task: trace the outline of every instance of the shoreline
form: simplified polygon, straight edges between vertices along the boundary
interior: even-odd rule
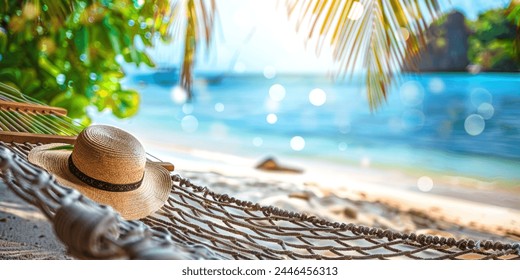
[[[404,183],[402,175],[385,171],[342,166],[343,173],[339,174],[334,168],[317,162],[312,164],[292,158],[278,157],[279,163],[285,166],[304,169],[303,174],[270,172],[255,169],[258,159],[193,148],[182,147],[144,139],[137,135],[148,152],[162,160],[172,162],[176,168],[174,172],[201,186],[206,186],[213,191],[264,205],[271,205],[285,210],[302,212],[335,221],[389,229],[409,233],[413,232],[448,237],[500,241],[508,243],[520,241],[520,210],[434,193],[423,193]],[[57,240],[51,223],[47,221],[37,208],[30,205],[18,197],[4,185],[0,185],[0,259],[71,259],[63,245]]]
[[[334,178],[341,177],[346,183],[355,180],[380,185],[387,185],[391,188],[405,190],[413,193],[432,194],[457,198],[520,210],[520,189],[513,187],[518,186],[515,181],[503,180],[487,181],[466,176],[459,176],[418,168],[407,168],[400,166],[393,168],[384,164],[372,163],[367,166],[329,161],[321,159],[318,160],[306,157],[297,157],[281,154],[267,153],[263,156],[251,155],[239,155],[228,151],[222,152],[211,150],[206,147],[189,146],[182,144],[171,144],[156,140],[139,133],[135,133],[140,139],[145,147],[161,160],[170,161],[178,168],[186,170],[207,171],[213,170],[225,174],[235,175],[230,170],[240,167],[242,172],[255,171],[257,176],[264,177],[268,174],[276,176],[281,173],[271,173],[255,170],[255,166],[265,159],[271,157],[277,159],[282,165],[304,170],[303,174],[290,174],[283,179],[290,180],[300,177],[306,178],[311,181],[316,179],[317,175],[324,173]],[[417,185],[417,180],[422,176],[430,176],[434,182],[433,188],[429,191],[421,191]],[[175,160],[180,160],[187,167],[183,168],[179,164],[175,164]],[[342,184],[333,183],[339,186]]]
[[[346,166],[325,165],[320,162],[313,163],[303,162],[296,158],[276,157],[281,165],[303,169],[303,174],[261,171],[254,168],[262,159],[244,157],[162,143],[148,139],[141,139],[147,150],[162,160],[171,162],[175,165],[177,173],[199,172],[203,174],[215,174],[223,176],[243,178],[254,178],[263,182],[279,182],[295,186],[295,192],[304,191],[330,195],[348,200],[379,203],[406,213],[420,213],[438,221],[456,224],[470,229],[503,236],[511,236],[516,240],[520,240],[520,195],[516,192],[501,191],[491,189],[463,186],[470,184],[473,179],[444,178],[441,185],[437,185],[429,192],[421,192],[416,185],[416,179],[402,173],[385,170]],[[458,185],[464,180],[468,184]],[[241,196],[239,192],[229,194]],[[313,209],[299,209],[303,211]],[[211,189],[212,185],[206,185]]]
[[[488,155],[472,155],[464,158],[457,154],[441,153],[436,151],[431,154],[421,154],[421,159],[432,157],[441,157],[456,160],[456,162],[442,168],[436,167],[428,168],[428,162],[421,161],[411,166],[411,162],[415,159],[406,159],[393,163],[389,156],[399,156],[399,154],[378,157],[375,150],[363,157],[359,149],[350,151],[350,156],[341,158],[325,154],[321,155],[315,151],[294,153],[283,151],[277,147],[271,147],[263,149],[245,144],[240,137],[254,139],[253,135],[225,138],[221,135],[204,134],[200,137],[196,137],[176,131],[168,131],[166,127],[152,125],[146,130],[139,126],[143,123],[123,123],[111,118],[98,120],[104,123],[120,127],[142,138],[142,142],[149,142],[154,146],[158,146],[184,154],[189,151],[202,158],[211,160],[212,156],[228,158],[232,161],[244,161],[253,166],[269,156],[293,162],[296,167],[300,165],[312,168],[323,166],[339,170],[346,169],[353,171],[359,171],[376,170],[377,172],[396,173],[411,177],[429,176],[435,179],[441,185],[455,186],[473,190],[489,190],[489,194],[496,192],[504,193],[518,197],[514,204],[509,202],[508,206],[520,209],[520,177],[516,176],[507,177],[503,175],[515,174],[514,159],[495,157],[491,163]],[[501,170],[502,174],[484,171],[483,175],[469,170],[481,160],[494,169]],[[415,152],[424,153],[424,150],[404,150],[399,151],[407,154]],[[289,142],[289,137],[269,140],[271,141]],[[368,161],[368,166],[364,166],[365,157]],[[153,135],[149,133],[150,130],[157,131]],[[444,163],[436,162],[437,166]],[[214,138],[215,142],[209,140]]]

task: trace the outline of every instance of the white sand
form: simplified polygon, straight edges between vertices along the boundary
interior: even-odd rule
[[[500,235],[508,234],[520,238],[520,191],[507,191],[488,188],[489,183],[465,178],[447,177],[435,178],[434,187],[430,192],[422,192],[417,187],[417,177],[406,175],[398,171],[393,171],[359,167],[347,167],[288,158],[277,159],[284,165],[304,169],[304,174],[291,174],[261,171],[253,169],[262,159],[241,157],[210,151],[206,151],[183,147],[178,147],[148,140],[143,140],[144,144],[151,153],[166,161],[174,163],[177,171],[186,170],[204,172],[214,172],[227,176],[235,176],[257,178],[261,181],[269,181],[288,182],[297,188],[301,188],[324,194],[333,194],[338,197],[356,201],[360,200],[374,202],[379,202],[400,210],[424,213],[431,218],[459,225],[468,228]],[[304,212],[313,209],[299,209]]]
[[[66,254],[66,249],[57,239],[51,224],[37,208],[24,201],[16,195],[3,184],[0,184],[0,259],[71,259]]]
[[[520,240],[520,194],[512,192],[503,192],[485,188],[487,184],[478,182],[472,187],[462,186],[452,178],[435,178],[435,186],[429,193],[423,193],[416,188],[417,178],[397,172],[366,168],[337,166],[286,158],[278,158],[282,164],[303,169],[304,174],[291,174],[260,171],[253,168],[261,159],[240,157],[232,155],[183,147],[178,147],[141,139],[148,152],[164,160],[175,164],[177,172],[197,183],[206,185],[218,192],[226,193],[266,205],[268,204],[314,214],[336,221],[360,223],[371,226],[383,226],[400,230],[446,235],[452,235],[427,226],[417,227],[417,219],[422,219],[427,224],[449,223],[461,226],[467,229],[459,232],[463,238],[467,233],[471,237],[486,239],[496,236],[507,236],[507,240]],[[68,257],[62,244],[57,241],[51,225],[39,211],[22,200],[0,183],[0,259],[64,259]],[[392,216],[386,213],[391,207],[400,210],[401,214]]]

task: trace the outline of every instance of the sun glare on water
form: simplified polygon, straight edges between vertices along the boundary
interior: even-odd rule
[[[280,84],[275,84],[271,86],[269,90],[269,95],[272,100],[279,102],[283,100],[285,98],[286,92],[285,88]]]
[[[309,95],[309,100],[311,104],[317,107],[322,106],[326,101],[326,94],[323,90],[319,88],[316,88],[312,90]]]
[[[291,148],[295,151],[300,151],[304,149],[305,145],[305,141],[303,137],[299,136],[295,136],[290,140],[290,144]]]
[[[192,115],[187,115],[186,117],[185,115],[181,121],[181,126],[183,130],[184,131],[188,133],[192,133],[197,131],[199,123],[198,124],[198,119]]]
[[[215,111],[218,112],[223,112],[225,108],[224,104],[219,102],[215,104],[214,107]]]
[[[275,78],[276,74],[276,69],[272,66],[266,66],[263,71],[263,74],[266,79],[271,79]]]
[[[177,104],[183,104],[187,101],[188,97],[188,95],[185,89],[180,86],[175,86],[171,91],[170,95],[173,102]]]
[[[266,121],[270,124],[275,124],[278,120],[278,118],[276,114],[272,113],[271,113],[266,116]]]

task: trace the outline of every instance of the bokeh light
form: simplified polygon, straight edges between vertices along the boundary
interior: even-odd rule
[[[270,98],[266,98],[265,103],[265,107],[268,112],[274,112],[278,111],[279,107],[280,107],[280,103]]]
[[[480,134],[484,131],[485,127],[485,122],[483,117],[477,114],[472,114],[466,118],[464,123],[464,127],[466,131],[469,135],[476,136]]]
[[[470,94],[470,98],[471,102],[475,108],[477,108],[483,103],[487,103],[492,104],[492,97],[491,93],[487,90],[483,88],[476,88],[472,90]]]
[[[338,145],[338,150],[341,151],[346,151],[348,147],[348,144],[344,142],[340,142]]]
[[[174,103],[178,104],[182,104],[186,102],[188,97],[188,94],[184,88],[180,86],[175,86],[172,90],[170,94],[171,99]]]
[[[188,133],[192,133],[198,130],[198,119],[192,115],[186,115],[188,116],[184,116],[181,121],[181,126],[183,130],[184,131]]]
[[[492,118],[494,114],[494,107],[489,103],[483,103],[481,104],[480,104],[477,110],[479,115],[480,115],[486,120],[488,120]]]
[[[364,10],[364,6],[359,2],[358,3],[357,1],[352,3],[352,6],[347,17],[351,20],[357,20],[361,18],[363,14]]]
[[[429,81],[428,86],[428,88],[431,93],[436,94],[442,94],[445,89],[445,84],[443,80],[439,78],[433,78]]]
[[[421,176],[417,181],[417,186],[420,191],[427,192],[431,191],[433,189],[434,183],[432,179],[430,177],[426,176]]]
[[[194,107],[192,104],[185,103],[182,107],[182,110],[184,114],[188,115],[193,113]]]
[[[25,3],[23,7],[23,16],[28,20],[32,20],[36,18],[40,14],[39,9],[39,7],[31,3]]]
[[[401,30],[402,36],[404,40],[405,41],[409,39],[410,34],[407,28],[401,27],[400,30]]]
[[[266,116],[266,121],[270,124],[275,124],[278,120],[278,118],[276,114],[272,113],[271,113]]]
[[[272,100],[279,102],[283,100],[285,98],[286,92],[285,88],[280,84],[275,84],[271,86],[269,90],[269,95]]]
[[[123,55],[119,54],[117,54],[115,58],[116,62],[118,62],[120,64],[124,64],[125,62]]]
[[[58,74],[56,77],[56,81],[59,85],[63,85],[64,84],[66,80],[66,76],[63,74]]]
[[[263,139],[260,137],[254,137],[252,141],[252,142],[254,146],[259,147],[263,145]]]
[[[276,69],[272,66],[265,66],[263,70],[263,74],[266,79],[271,79],[275,78],[276,74]]]
[[[218,112],[223,112],[225,109],[225,107],[223,103],[218,102],[218,104],[217,102],[214,106],[215,111]]]
[[[318,107],[323,105],[326,101],[326,94],[323,90],[319,88],[314,88],[309,94],[309,100],[311,104]]]
[[[290,145],[293,150],[296,151],[300,151],[304,149],[305,145],[305,141],[303,137],[299,136],[294,136],[290,141]]]
[[[416,81],[408,81],[403,84],[400,88],[400,97],[403,104],[407,106],[416,106],[421,104],[423,100],[424,96],[424,90],[421,84]]]

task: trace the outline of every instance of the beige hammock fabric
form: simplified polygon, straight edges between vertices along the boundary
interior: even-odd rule
[[[77,191],[58,184],[51,174],[27,162],[27,153],[37,145],[35,140],[56,141],[51,136],[72,137],[82,128],[55,110],[40,108],[38,104],[18,103],[25,100],[15,99],[0,88],[0,100],[7,101],[7,105],[0,105],[0,166],[0,183],[4,184],[27,202],[38,207],[53,225],[57,236],[66,246],[71,256],[82,259],[516,259],[520,259],[520,244],[448,238],[440,236],[407,233],[329,221],[301,213],[290,212],[213,192],[209,188],[196,185],[176,174],[171,173],[173,188],[166,203],[158,212],[139,221],[126,221],[110,208],[96,203],[83,196]],[[149,160],[158,161],[150,156]],[[50,138],[42,137],[49,134]]]

